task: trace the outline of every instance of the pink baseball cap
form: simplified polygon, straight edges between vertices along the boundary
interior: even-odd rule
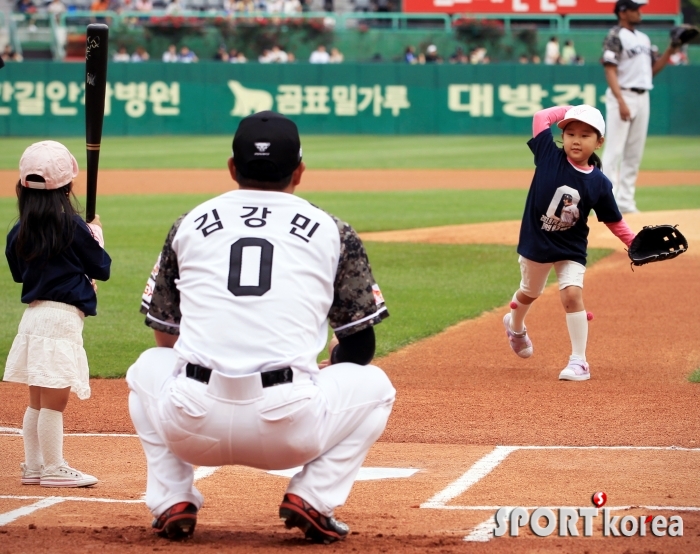
[[[559,128],[564,129],[568,123],[575,120],[584,122],[600,132],[601,136],[605,136],[605,121],[600,111],[592,106],[583,104],[571,108],[566,112],[563,120],[558,123]]]
[[[55,141],[42,141],[33,144],[24,151],[19,164],[21,184],[26,187],[36,189],[44,189],[48,190],[57,189],[68,184],[77,177],[79,170],[76,159],[63,144]],[[37,175],[42,177],[46,182],[27,181],[28,175]]]

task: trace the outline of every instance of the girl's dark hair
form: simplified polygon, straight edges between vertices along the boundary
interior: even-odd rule
[[[16,245],[17,255],[24,260],[29,261],[41,258],[48,259],[59,255],[69,247],[73,239],[74,226],[73,217],[79,212],[73,202],[77,202],[72,192],[72,182],[60,188],[51,190],[37,189],[23,187],[20,180],[16,186],[19,214],[19,230]],[[28,176],[28,180],[42,182],[43,178],[36,175]]]

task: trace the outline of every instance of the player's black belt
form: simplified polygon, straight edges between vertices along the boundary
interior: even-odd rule
[[[638,94],[643,94],[647,92],[647,89],[637,88],[622,88],[622,90],[626,90],[634,92]]]
[[[260,373],[263,388],[271,387],[277,385],[289,383],[293,382],[293,372],[291,368],[287,367]],[[212,370],[195,364],[187,363],[186,368],[186,377],[205,383],[209,382]]]

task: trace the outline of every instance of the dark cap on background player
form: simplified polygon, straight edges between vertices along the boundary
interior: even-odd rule
[[[241,120],[233,140],[233,157],[236,170],[245,178],[265,182],[278,182],[288,177],[299,167],[302,157],[302,152],[298,130],[294,122],[280,114],[270,111],[264,111],[249,116]]]
[[[638,10],[645,5],[644,4],[635,2],[632,0],[617,0],[614,7],[614,13],[618,14],[623,11],[631,10],[633,11]]]

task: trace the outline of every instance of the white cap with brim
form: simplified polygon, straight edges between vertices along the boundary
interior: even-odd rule
[[[77,176],[79,171],[76,159],[63,144],[55,141],[42,141],[31,145],[24,151],[19,164],[21,185],[28,188],[52,190],[60,188],[72,182]],[[27,176],[36,175],[43,178],[43,182],[28,180]]]
[[[565,128],[567,124],[573,121],[580,121],[589,125],[598,131],[602,137],[605,135],[605,122],[601,112],[597,109],[589,105],[583,105],[573,106],[566,113],[563,120],[558,123],[558,126],[561,130]]]

